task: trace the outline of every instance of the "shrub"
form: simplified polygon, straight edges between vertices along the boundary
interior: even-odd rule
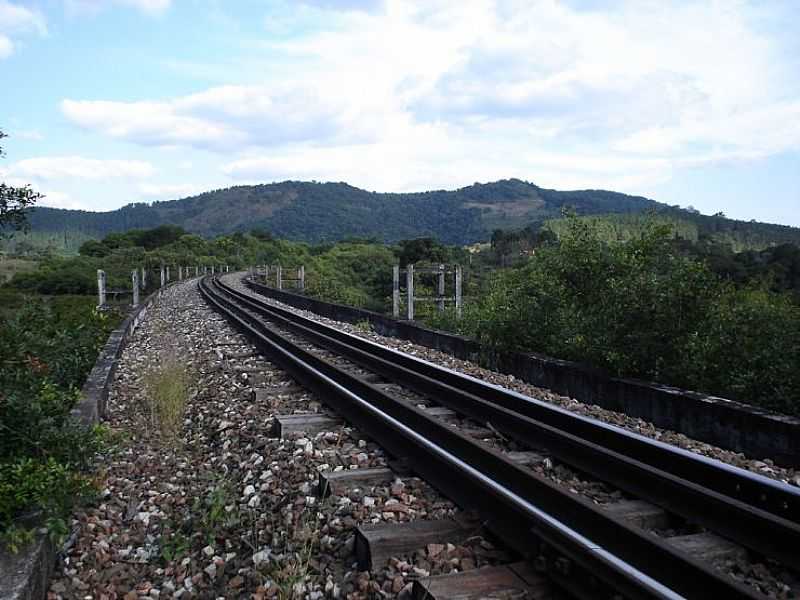
[[[28,538],[19,520],[30,512],[40,512],[52,534],[63,534],[65,517],[73,502],[91,489],[91,481],[84,473],[92,457],[102,446],[104,438],[102,429],[84,427],[70,418],[69,413],[80,396],[78,389],[92,366],[98,351],[115,323],[115,318],[95,312],[90,298],[61,297],[52,301],[28,299],[25,307],[0,315],[0,418],[0,534],[11,547]]]
[[[671,231],[665,226],[650,222],[638,238],[622,243],[606,243],[588,221],[573,218],[562,234],[560,244],[542,247],[524,266],[496,273],[485,296],[470,310],[460,328],[497,350],[535,351],[604,368],[615,375],[639,377],[719,395],[800,415],[800,368],[796,351],[800,344],[800,315],[789,297],[758,289],[737,289],[719,279],[701,262],[677,253],[670,241]]]

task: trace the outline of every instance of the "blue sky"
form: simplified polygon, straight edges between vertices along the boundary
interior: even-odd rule
[[[703,212],[800,226],[800,35],[800,2],[725,0],[670,2],[663,0],[427,0],[418,2],[369,0],[260,1],[252,0],[0,0],[0,127],[8,134],[0,174],[10,184],[28,182],[46,194],[45,205],[106,211],[131,202],[164,200],[231,185],[297,179],[346,182],[375,191],[406,191],[451,188],[514,176],[554,189],[602,188],[643,195],[671,204],[692,205]]]

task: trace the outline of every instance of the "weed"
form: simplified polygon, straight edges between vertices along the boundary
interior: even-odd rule
[[[292,552],[287,552],[285,558],[278,562],[273,562],[264,572],[265,576],[277,589],[277,599],[286,600],[305,597],[305,582],[308,578],[309,572],[312,568],[312,557],[317,538],[310,513],[304,512],[292,535],[293,540],[299,544],[298,548]]]
[[[354,326],[356,330],[362,333],[370,333],[374,330],[372,324],[369,320],[365,319],[355,323]]]
[[[34,541],[36,528],[25,527],[14,524],[6,528],[6,530],[0,534],[0,539],[5,547],[13,554],[17,553],[24,547]]]
[[[161,551],[161,557],[167,562],[172,562],[180,560],[188,551],[191,546],[191,540],[181,530],[176,530],[169,535],[165,542],[162,536]]]
[[[179,435],[189,395],[190,385],[188,371],[176,358],[169,358],[163,362],[159,368],[149,376],[146,385],[150,414],[153,426],[159,430],[163,437],[173,442]]]
[[[230,483],[220,479],[210,490],[205,497],[196,501],[195,506],[195,511],[198,515],[202,531],[209,543],[213,542],[219,535],[223,529],[236,525],[239,521],[240,516],[236,507],[236,495]],[[233,506],[233,510],[228,510],[229,506]]]

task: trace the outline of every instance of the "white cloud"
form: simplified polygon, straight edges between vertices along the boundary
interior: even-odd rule
[[[0,34],[0,60],[6,58],[12,54],[14,49],[13,43],[7,36]]]
[[[116,6],[130,7],[150,16],[157,16],[166,12],[171,7],[171,0],[64,0],[65,7],[68,13],[73,15],[90,14],[96,14],[106,9]]]
[[[172,199],[185,197],[197,194],[207,189],[200,184],[186,183],[184,184],[140,184],[139,189],[140,193],[145,196],[154,197],[161,199]]]
[[[18,161],[12,164],[8,171],[11,176],[32,178],[36,180],[47,180],[67,178],[86,179],[93,180],[115,178],[142,178],[150,176],[156,171],[149,162],[134,160],[115,160],[93,159],[77,156],[53,156],[32,158]]]
[[[47,28],[44,18],[39,12],[5,0],[0,0],[0,60],[8,57],[14,52],[15,44],[11,36],[18,36],[33,33],[43,36],[47,34]]]
[[[188,147],[225,153],[223,172],[238,181],[293,177],[344,180],[379,189],[416,189],[464,184],[514,175],[551,187],[615,187],[628,192],[669,179],[677,169],[715,162],[751,159],[800,148],[800,57],[783,48],[780,36],[771,36],[764,15],[781,7],[766,8],[742,2],[614,2],[604,10],[580,10],[556,0],[434,0],[424,3],[388,0],[381,11],[372,3],[349,2],[347,8],[369,8],[332,13],[329,27],[248,47],[263,54],[265,80],[249,85],[224,85],[168,99],[121,102],[68,98],[61,103],[64,116],[83,128],[142,145]],[[775,13],[770,24],[792,20]],[[325,7],[335,4],[324,0],[313,3]]]
[[[7,0],[0,0],[0,31],[9,32],[28,32],[32,31],[44,36],[47,32],[45,21],[41,14],[37,11],[12,3]]]
[[[37,205],[55,208],[60,208],[76,210],[93,210],[89,204],[75,199],[68,193],[54,190],[47,190],[42,192],[44,196],[37,201]]]

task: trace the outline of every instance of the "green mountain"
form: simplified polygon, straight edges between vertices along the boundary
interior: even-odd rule
[[[465,244],[488,240],[494,228],[516,229],[559,217],[563,208],[571,208],[580,215],[659,212],[691,221],[704,231],[715,228],[734,231],[757,230],[757,238],[766,240],[764,246],[785,242],[800,243],[800,229],[703,216],[642,197],[601,190],[564,191],[548,190],[520,180],[512,179],[470,186],[452,191],[443,190],[415,193],[383,193],[369,192],[343,183],[287,182],[250,186],[240,186],[206,192],[197,196],[162,202],[130,204],[114,211],[100,213],[39,207],[31,211],[30,222],[34,232],[73,232],[100,237],[112,232],[170,224],[204,236],[209,236],[256,228],[265,230],[277,237],[313,242],[332,241],[348,237],[368,237],[390,242],[417,237],[435,237],[446,243]]]

